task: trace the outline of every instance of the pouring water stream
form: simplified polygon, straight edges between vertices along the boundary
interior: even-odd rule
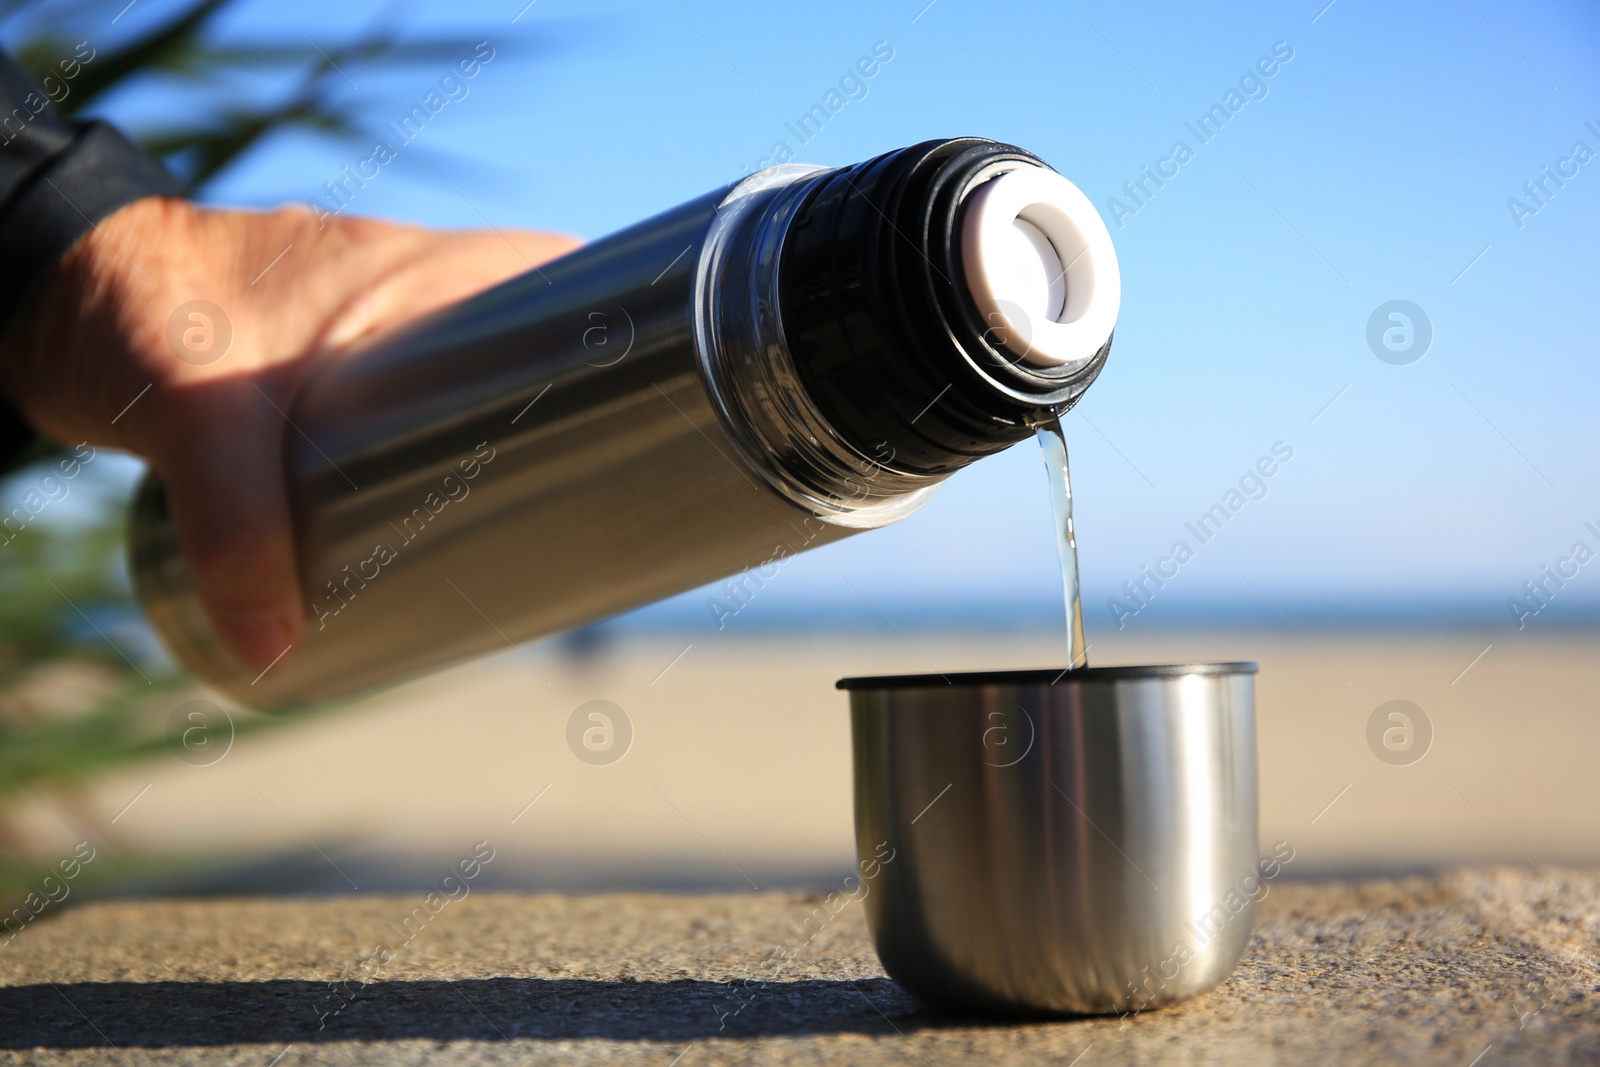
[[[1050,419],[1036,430],[1036,436],[1043,452],[1048,479],[1064,593],[1067,636],[1067,661],[1069,669],[1087,667],[1087,659],[1082,608],[1080,577],[1073,519],[1073,501],[1066,444],[1059,417]]]

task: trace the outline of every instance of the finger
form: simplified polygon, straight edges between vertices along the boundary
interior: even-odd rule
[[[222,639],[248,667],[262,671],[286,653],[300,635],[304,616],[294,557],[292,522],[283,467],[284,418],[255,379],[229,378],[185,386],[165,424],[164,446],[154,450],[167,485],[169,505],[177,537],[204,607]]]
[[[389,333],[433,312],[471,297],[498,283],[528,272],[582,245],[578,239],[563,235],[514,230],[474,230],[424,235],[425,251],[412,257],[377,284],[358,293],[334,316],[329,329],[319,340],[323,347],[340,351]]]

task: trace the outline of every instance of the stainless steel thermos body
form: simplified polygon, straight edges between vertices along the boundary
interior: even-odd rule
[[[787,165],[759,173],[552,261],[362,351],[327,359],[308,379],[291,408],[286,461],[306,615],[304,638],[264,674],[245,667],[221,644],[195,594],[155,475],[140,488],[131,517],[130,554],[135,585],[153,627],[181,665],[235,699],[258,706],[289,706],[342,696],[609,616],[911,513],[953,470],[1030,435],[1033,423],[1071,405],[1098,372],[1110,343],[1076,365],[1033,367],[982,316],[961,276],[959,218],[964,198],[992,176],[1044,164],[1018,149],[973,138],[925,143],[838,171]]]

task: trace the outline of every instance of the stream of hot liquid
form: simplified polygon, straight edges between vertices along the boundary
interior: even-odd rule
[[[1043,451],[1048,479],[1062,576],[1067,628],[1067,661],[1070,669],[1087,667],[1087,660],[1082,609],[1080,578],[1073,520],[1073,502],[1066,445],[1059,418],[1054,418],[1038,428],[1036,435]]]

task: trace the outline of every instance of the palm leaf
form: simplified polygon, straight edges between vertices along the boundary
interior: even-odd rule
[[[344,141],[354,137],[359,129],[357,105],[342,91],[354,70],[393,69],[448,63],[472,50],[475,38],[436,36],[401,41],[394,29],[375,26],[348,39],[317,44],[292,40],[241,43],[215,40],[215,26],[231,9],[230,0],[196,0],[167,20],[120,43],[98,49],[92,62],[82,63],[68,93],[55,107],[65,117],[81,116],[116,91],[136,81],[163,80],[177,84],[200,81],[229,91],[201,96],[194,121],[175,128],[148,130],[135,123],[129,132],[142,147],[167,161],[194,192],[202,189],[269,134],[295,127]],[[16,51],[18,62],[38,77],[58,73],[58,65],[85,39],[71,32],[73,8],[65,15],[53,12],[48,24],[27,37]],[[293,75],[296,84],[276,102],[264,104],[248,100],[258,87],[237,75],[249,72],[258,83],[264,73]],[[5,0],[11,13],[25,14],[43,7],[39,0]],[[79,12],[104,9],[74,5]]]
[[[314,102],[298,100],[260,109],[241,108],[224,113],[217,124],[208,128],[191,126],[144,132],[138,135],[139,144],[152,154],[176,163],[193,187],[201,187],[263,139],[277,132],[298,128],[329,135],[346,136],[355,132],[345,117]]]
[[[137,75],[181,65],[204,54],[200,33],[209,20],[226,6],[229,0],[202,0],[171,21],[117,49],[98,50],[93,61],[84,65],[79,75],[73,82],[73,91],[59,108],[66,117],[72,117],[108,92]],[[38,54],[36,49],[25,47],[20,54],[31,59]],[[57,34],[51,44],[59,49],[66,42]],[[43,73],[35,67],[33,73]]]

